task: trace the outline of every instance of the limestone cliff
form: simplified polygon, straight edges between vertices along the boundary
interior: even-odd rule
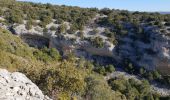
[[[8,71],[4,69],[0,69],[0,95],[1,93],[0,98],[0,100],[51,100],[50,98],[44,95],[43,94],[41,90],[30,80],[23,74],[18,72],[12,72],[14,73],[8,72]]]

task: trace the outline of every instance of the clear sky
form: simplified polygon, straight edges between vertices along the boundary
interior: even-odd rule
[[[20,1],[28,1],[44,3],[48,3],[60,5],[78,6],[83,7],[91,7],[104,8],[104,7],[117,9],[121,9],[133,11],[157,11],[170,12],[170,0],[17,0]]]

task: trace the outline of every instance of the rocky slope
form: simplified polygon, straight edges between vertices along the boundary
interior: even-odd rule
[[[132,62],[138,66],[140,66],[144,67],[149,70],[155,70],[155,69],[159,70],[166,75],[169,74],[170,70],[169,63],[170,65],[169,59],[170,61],[169,39],[170,40],[168,35],[169,33],[168,27],[165,26],[165,29],[166,33],[162,33],[160,28],[153,26],[149,26],[144,24],[140,24],[146,34],[144,34],[145,39],[141,40],[142,35],[129,31],[135,29],[129,25],[125,25],[129,30],[128,34],[124,37],[119,38],[119,41],[123,42],[122,43],[114,44],[110,42],[108,37],[105,34],[105,29],[109,29],[111,27],[100,26],[95,23],[99,18],[104,18],[108,16],[102,16],[98,14],[97,14],[95,18],[91,20],[89,24],[84,27],[83,34],[83,40],[79,35],[80,31],[76,31],[74,34],[70,34],[66,32],[65,34],[55,34],[57,30],[50,30],[50,26],[51,27],[59,28],[60,24],[54,24],[55,20],[46,26],[46,27],[48,31],[47,32],[43,32],[43,28],[39,27],[40,26],[35,26],[30,29],[29,30],[25,28],[27,26],[24,24],[19,25],[15,24],[11,26],[1,25],[0,26],[3,28],[10,30],[15,34],[20,35],[24,35],[22,36],[29,34],[28,36],[23,39],[31,46],[39,47],[40,48],[48,45],[49,43],[49,47],[51,47],[58,48],[63,54],[67,54],[69,52],[73,52],[77,55],[86,57],[88,55],[96,55],[100,56],[111,57],[121,64],[123,59],[130,59],[131,61]],[[94,38],[98,37],[102,39],[103,47],[96,47],[87,39],[96,39]],[[69,30],[70,26],[71,25],[67,22],[63,22],[67,25],[67,30]],[[94,30],[95,28],[98,32],[93,32]],[[42,36],[46,36],[43,40]],[[83,52],[85,51],[86,53]],[[118,51],[120,52],[115,52]]]
[[[140,34],[130,31],[135,29],[130,24],[126,24],[123,26],[128,29],[128,33],[129,34],[124,37],[120,37],[118,40],[122,43],[114,44],[110,41],[108,36],[106,36],[105,29],[113,29],[112,27],[102,26],[101,26],[96,23],[99,18],[104,18],[108,17],[103,15],[97,14],[95,18],[91,19],[90,23],[84,26],[83,32],[82,36],[80,36],[80,32],[78,29],[75,33],[71,34],[67,32],[70,28],[71,24],[68,22],[64,22],[64,23],[67,27],[66,32],[62,34],[58,34],[56,30],[62,24],[55,24],[55,20],[53,18],[52,22],[47,25],[46,26],[47,31],[46,32],[42,31],[45,29],[38,26],[34,26],[30,29],[26,29],[26,25],[27,21],[25,19],[23,24],[4,25],[1,22],[0,27],[12,31],[12,33],[19,35],[23,35],[24,39],[30,46],[34,46],[40,48],[48,45],[49,43],[49,47],[54,47],[60,49],[60,51],[64,53],[62,54],[66,54],[69,52],[73,52],[77,55],[79,56],[96,55],[100,56],[111,57],[118,61],[116,62],[122,63],[121,61],[125,59],[130,59],[135,65],[144,67],[149,70],[155,70],[155,69],[159,70],[166,75],[169,74],[170,70],[170,58],[169,41],[170,39],[168,33],[169,35],[169,27],[163,24],[165,28],[159,28],[156,26],[145,25],[148,23],[141,23],[140,26],[144,31],[144,33]],[[103,43],[103,47],[97,47],[97,48],[89,41],[90,40],[97,38],[101,38],[100,42]],[[50,30],[51,26],[55,28],[55,30]],[[1,20],[5,20],[2,16],[1,18],[0,16]],[[95,33],[94,30],[98,30]],[[46,36],[43,39],[42,36]],[[39,23],[38,19],[36,22]],[[29,34],[28,36],[25,34]],[[85,50],[86,54],[84,52]],[[163,30],[164,32],[161,31]]]
[[[170,77],[166,76],[170,71],[169,64],[170,54],[169,45],[170,21],[170,15],[163,16],[156,13],[152,13],[132,12],[115,10],[103,9],[99,10],[97,9],[61,6],[48,4],[38,4],[26,2],[16,2],[16,0],[0,0],[0,58],[0,67],[15,73],[2,70],[2,79],[0,76],[2,82],[0,91],[2,99],[22,99],[39,100],[48,99],[48,97],[44,96],[38,87],[48,96],[53,99],[64,99],[68,100],[72,99],[99,100],[115,100],[127,99],[132,100],[141,98],[141,100],[153,97],[154,99],[169,96],[170,92],[169,86],[170,82]],[[137,81],[130,82],[125,80],[131,78],[142,82],[139,84],[135,84]],[[117,76],[123,76],[127,79],[118,79]],[[24,73],[29,79],[18,73],[19,72]],[[156,92],[157,96],[152,92]],[[142,81],[146,78],[145,82]],[[110,84],[111,80],[113,83]],[[31,81],[35,83],[34,85]]]
[[[169,60],[170,60],[169,39],[169,35],[168,37],[169,32],[168,29],[166,34],[162,33],[160,29],[156,27],[152,26],[147,26],[143,25],[144,31],[145,38],[142,40],[139,34],[129,32],[129,34],[124,37],[119,38],[119,41],[123,42],[122,43],[114,44],[110,42],[108,37],[104,35],[104,31],[107,27],[98,27],[100,26],[95,27],[98,31],[97,33],[91,34],[93,30],[93,28],[89,26],[86,26],[83,31],[84,33],[83,37],[86,38],[82,40],[78,35],[77,37],[78,31],[74,34],[66,34],[62,36],[58,36],[54,35],[50,38],[50,47],[60,48],[62,52],[75,52],[75,54],[79,55],[86,56],[89,54],[92,55],[96,55],[101,56],[110,57],[114,58],[118,62],[122,63],[121,61],[124,59],[130,59],[135,65],[144,67],[149,70],[159,70],[166,75],[169,74],[170,70],[169,64],[170,64]],[[89,38],[94,39],[97,37],[102,38],[102,43],[103,41],[104,46],[99,48],[94,46],[88,39]],[[86,51],[88,54],[84,55],[83,51]],[[133,30],[133,27],[128,28]],[[82,52],[79,51],[82,50]]]
[[[50,98],[44,95],[43,94],[41,90],[30,80],[23,74],[18,72],[12,72],[14,73],[8,72],[8,71],[4,69],[0,69],[0,95],[1,93],[0,98],[0,100],[51,100]]]

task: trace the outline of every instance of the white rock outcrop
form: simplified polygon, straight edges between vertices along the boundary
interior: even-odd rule
[[[33,26],[30,30],[26,29],[26,25],[24,24],[19,24],[21,25],[17,25],[13,27],[13,29],[14,33],[18,35],[27,34],[34,34],[35,36],[35,34],[39,35],[43,35],[43,28],[42,28],[39,26]]]
[[[44,95],[43,94],[41,90],[30,80],[23,74],[18,72],[12,72],[14,73],[8,72],[8,71],[4,69],[0,69],[0,100],[51,100],[50,98]]]

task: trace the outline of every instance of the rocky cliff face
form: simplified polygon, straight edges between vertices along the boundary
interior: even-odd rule
[[[119,62],[124,59],[129,59],[135,64],[138,66],[140,66],[144,67],[149,70],[153,70],[157,69],[161,71],[161,72],[165,74],[169,74],[170,70],[170,54],[169,47],[170,41],[169,37],[163,34],[156,28],[146,28],[146,30],[147,34],[145,34],[147,38],[144,39],[147,41],[144,41],[140,39],[136,38],[138,39],[131,38],[134,37],[135,37],[136,34],[132,33],[124,37],[119,39],[124,43],[122,43],[118,45],[114,45],[107,41],[105,41],[105,44],[103,48],[96,48],[93,46],[87,41],[82,41],[77,38],[74,42],[69,40],[72,38],[70,37],[64,37],[64,39],[55,38],[51,38],[50,43],[52,48],[53,47],[59,47],[66,48],[61,50],[64,51],[75,51],[78,49],[84,50],[92,55],[96,55],[101,56],[111,57],[117,60],[117,62]],[[79,55],[83,55],[83,52],[75,52]],[[115,51],[117,50],[118,52]]]
[[[125,58],[129,59],[134,63],[139,66],[145,67],[145,68],[149,70],[153,70],[157,69],[161,71],[161,72],[165,74],[169,74],[170,70],[169,63],[170,65],[170,53],[169,49],[170,45],[169,36],[166,35],[160,32],[159,28],[149,27],[145,27],[145,35],[146,35],[144,39],[135,38],[135,39],[131,37],[138,37],[134,33],[130,34],[127,36],[121,39],[123,42],[123,44],[120,44],[118,48],[119,50],[119,55],[121,58]]]
[[[0,69],[0,95],[1,93],[0,98],[0,100],[51,100],[50,98],[44,95],[43,95],[42,91],[23,74],[18,72],[12,72],[14,73],[8,72],[8,71],[4,69]]]
[[[44,34],[48,34],[47,38],[49,38],[49,40],[37,38],[33,39],[31,36],[31,39],[28,37],[24,39],[31,46],[35,46],[40,48],[43,45],[56,48],[60,50],[64,55],[68,53],[69,52],[74,52],[76,55],[81,56],[94,55],[106,57],[111,57],[118,61],[116,62],[122,63],[123,59],[128,59],[136,65],[140,67],[144,67],[149,70],[153,70],[157,69],[161,71],[161,72],[165,74],[169,74],[170,70],[170,52],[169,48],[170,42],[168,26],[165,33],[161,32],[160,28],[157,27],[141,25],[144,30],[146,34],[138,34],[134,32],[131,33],[131,30],[133,30],[133,27],[129,26],[127,26],[129,30],[128,34],[124,37],[119,38],[119,41],[123,42],[122,43],[114,44],[110,42],[108,37],[106,36],[104,32],[108,27],[97,26],[94,20],[95,20],[100,16],[98,16],[90,22],[92,26],[88,25],[84,27],[83,34],[83,38],[82,40],[80,36],[78,36],[79,31],[78,31],[73,34],[63,33],[65,34],[59,34],[62,36],[60,36],[54,33],[57,31],[53,31],[49,29],[52,26],[56,28],[59,27],[59,24],[54,24],[54,21],[46,26],[47,30],[48,30],[47,33],[43,33],[43,28],[36,26],[32,27],[32,29],[28,30],[26,29],[24,24],[20,25],[13,25],[16,27],[12,27],[13,33],[15,33],[19,35],[28,34],[33,35],[37,34],[41,36],[45,35]],[[104,41],[99,41],[104,43],[104,47],[98,48],[94,47],[89,41],[88,39],[90,38],[94,38],[96,37],[100,37]],[[8,26],[0,25],[3,28],[8,29]],[[94,33],[93,31],[95,27],[95,29],[99,32]],[[69,25],[67,22],[67,26],[69,27]],[[144,35],[146,36],[141,36]]]

